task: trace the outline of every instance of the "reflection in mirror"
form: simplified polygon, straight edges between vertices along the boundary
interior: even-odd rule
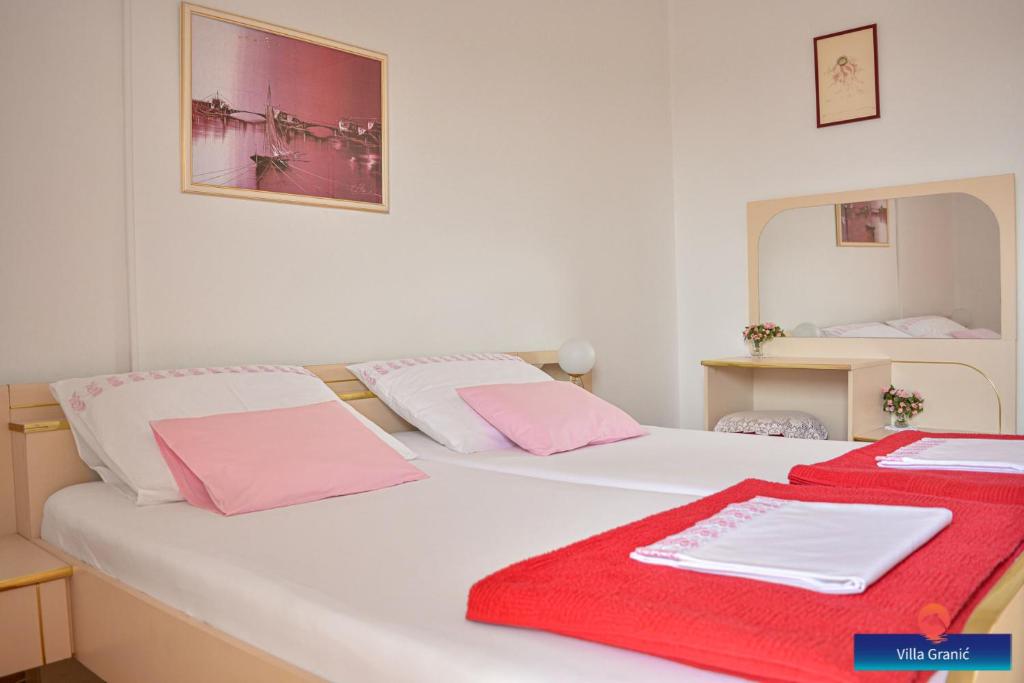
[[[777,322],[794,336],[915,338],[1000,338],[1000,293],[999,228],[995,216],[984,202],[966,193],[949,193],[848,204],[789,209],[778,214],[763,228],[758,246],[760,318]]]

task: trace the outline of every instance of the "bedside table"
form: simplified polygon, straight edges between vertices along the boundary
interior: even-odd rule
[[[0,536],[0,613],[3,617],[0,621],[0,677],[72,657],[69,600],[67,579],[72,573],[71,567],[18,534]]]

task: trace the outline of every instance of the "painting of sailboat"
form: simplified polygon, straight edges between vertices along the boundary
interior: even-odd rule
[[[386,81],[387,59],[385,55],[246,18],[184,3],[182,7],[182,189],[186,192],[379,211],[388,211],[388,182]]]

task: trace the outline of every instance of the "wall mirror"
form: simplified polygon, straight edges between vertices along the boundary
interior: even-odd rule
[[[861,198],[855,201],[788,208],[772,216],[760,232],[757,249],[760,319],[780,323],[790,336],[835,338],[942,339],[1001,339],[1002,331],[1000,225],[994,213],[983,200],[965,192],[945,192],[912,196]]]

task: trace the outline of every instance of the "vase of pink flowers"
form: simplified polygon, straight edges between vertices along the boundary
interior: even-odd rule
[[[750,346],[750,352],[752,357],[759,358],[763,356],[763,348],[765,344],[773,339],[786,336],[784,332],[780,326],[772,322],[766,322],[746,326],[743,331],[743,338]]]
[[[924,399],[920,392],[899,389],[891,385],[882,388],[882,403],[883,411],[889,413],[891,418],[891,424],[889,428],[895,430],[910,429],[910,420],[924,410]]]

